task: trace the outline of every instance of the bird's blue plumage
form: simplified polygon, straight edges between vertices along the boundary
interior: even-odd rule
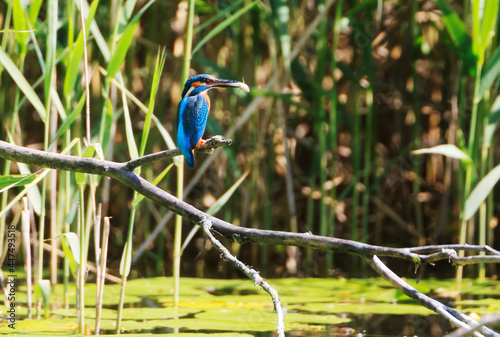
[[[182,99],[179,105],[178,112],[179,119],[178,126],[177,142],[180,150],[185,157],[189,168],[194,168],[194,158],[193,151],[198,142],[203,135],[205,131],[209,110],[209,105],[204,95],[196,95],[194,96],[187,96]]]

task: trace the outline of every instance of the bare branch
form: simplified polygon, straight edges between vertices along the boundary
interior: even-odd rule
[[[370,266],[376,271],[385,279],[408,296],[416,300],[423,305],[431,310],[440,314],[454,324],[464,329],[475,328],[480,324],[468,316],[457,311],[425,295],[418,291],[403,280],[393,272],[375,255],[373,257],[367,260]],[[480,327],[481,333],[487,336],[492,336],[499,337],[500,335],[486,327]],[[475,335],[482,336],[480,333],[474,332]]]
[[[295,233],[239,227],[209,215],[201,211],[148,182],[133,171],[134,168],[161,158],[165,158],[165,154],[157,155],[131,162],[119,163],[91,158],[84,158],[40,151],[14,145],[0,141],[0,158],[48,168],[101,175],[113,178],[161,205],[199,226],[209,222],[211,231],[215,231],[227,238],[240,243],[251,242],[266,244],[297,246],[360,255],[369,261],[370,266],[396,287],[428,308],[440,314],[458,326],[468,329],[477,327],[477,323],[467,316],[448,307],[426,296],[404,282],[380,261],[379,256],[400,258],[411,262],[418,266],[421,262],[428,263],[447,259],[455,265],[471,264],[481,262],[500,263],[500,252],[488,246],[454,245],[441,245],[407,248],[390,248],[366,244],[350,240],[319,236],[308,233]],[[460,258],[456,253],[460,250],[470,252],[484,252],[490,255],[472,256]],[[481,327],[481,333],[488,336],[500,336],[486,327]],[[227,145],[228,141],[217,139],[213,143],[209,142],[205,145],[209,148],[216,144]],[[479,331],[474,333],[480,335]]]
[[[133,160],[126,162],[125,168],[128,170],[133,170],[138,167],[151,163],[155,161],[172,159],[174,157],[182,155],[179,149],[171,149],[143,156]],[[231,145],[232,142],[231,139],[225,139],[221,136],[215,136],[205,141],[200,147],[195,149],[196,152],[199,152],[212,154],[215,149],[222,146]]]
[[[282,308],[277,291],[269,285],[267,281],[254,269],[247,266],[230,253],[213,235],[211,232],[212,224],[209,220],[205,219],[200,223],[207,236],[213,244],[221,253],[224,259],[230,261],[237,268],[250,278],[254,280],[254,284],[262,287],[266,292],[270,294],[274,305],[274,308],[277,314],[277,329],[276,329],[278,337],[283,337],[285,336],[284,332],[285,328]]]

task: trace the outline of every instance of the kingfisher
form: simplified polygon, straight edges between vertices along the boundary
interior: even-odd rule
[[[187,164],[190,169],[194,168],[194,150],[206,141],[202,139],[206,128],[207,120],[210,108],[210,99],[207,93],[210,89],[218,87],[225,87],[240,88],[249,93],[249,87],[244,83],[232,80],[220,79],[208,74],[201,74],[191,77],[186,82],[182,94],[182,99],[179,104],[178,109],[178,119],[177,144],[179,149],[186,159]]]

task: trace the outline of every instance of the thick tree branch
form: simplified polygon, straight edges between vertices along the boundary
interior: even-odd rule
[[[209,215],[148,182],[127,166],[129,162],[120,163],[92,158],[84,158],[62,154],[45,152],[15,145],[0,141],[0,157],[15,161],[47,168],[100,175],[113,178],[177,214],[181,215],[199,226],[205,218],[212,222],[212,228],[223,236],[239,243],[252,242],[264,244],[270,244],[289,245],[354,254],[370,257],[374,255],[399,258],[416,263],[425,262],[434,262],[445,259],[452,259],[459,264],[466,260],[454,256],[455,250],[474,251],[484,251],[491,254],[485,256],[489,262],[500,263],[500,253],[488,246],[456,245],[443,245],[409,248],[393,248],[370,245],[350,240],[319,236],[308,233],[295,233],[239,227]],[[439,251],[430,255],[419,252]]]
[[[400,279],[379,261],[379,256],[394,257],[410,261],[417,265],[447,259],[458,265],[481,262],[500,263],[500,252],[488,246],[452,245],[442,245],[408,248],[390,248],[371,245],[349,240],[319,236],[308,233],[294,233],[239,227],[209,215],[201,211],[150,183],[135,173],[132,169],[160,158],[164,155],[153,155],[147,159],[124,163],[119,163],[91,158],[84,158],[40,151],[14,145],[0,141],[0,158],[6,159],[47,168],[100,175],[113,178],[170,210],[180,215],[199,226],[210,222],[212,230],[227,238],[241,243],[248,242],[298,246],[360,255],[368,260],[373,268],[393,284],[404,291],[407,295],[415,299],[430,309],[441,314],[451,321],[458,320],[463,323],[457,324],[464,327],[473,327],[474,323],[463,315],[442,304],[438,304],[428,301],[425,295],[420,293]],[[458,257],[456,250],[460,250],[472,252],[483,251],[490,255],[478,256]],[[489,336],[500,336],[486,328],[482,328],[481,332]]]

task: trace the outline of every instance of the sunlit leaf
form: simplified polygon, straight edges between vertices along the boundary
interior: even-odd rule
[[[46,52],[45,63],[46,63],[44,84],[45,100],[47,102],[49,102],[50,93],[54,78],[54,70],[56,62],[57,35],[58,21],[58,0],[47,0],[47,27]]]
[[[21,0],[13,0],[12,5],[12,16],[14,28],[14,31],[16,31],[16,35],[15,35],[18,45],[20,49],[20,53],[24,55],[27,49],[27,44],[26,42],[29,36],[28,31],[28,26],[26,22],[26,15],[25,13],[26,9],[21,2]],[[26,5],[26,3],[23,4]]]
[[[120,68],[127,53],[134,36],[135,31],[138,25],[140,19],[142,15],[154,2],[154,0],[150,0],[144,6],[132,19],[125,29],[120,39],[119,40],[115,49],[108,64],[107,70],[108,74],[108,78],[114,78],[116,74]]]
[[[462,160],[470,161],[470,157],[457,147],[452,144],[441,144],[443,145],[438,145],[430,148],[411,151],[412,154],[441,154],[444,156]]]
[[[76,278],[77,267],[80,263],[80,240],[76,234],[72,232],[62,234],[61,241],[63,250],[70,263],[70,268],[72,273]]]
[[[115,37],[116,41],[120,38],[122,33],[126,27],[127,24],[134,11],[137,1],[138,0],[127,0],[121,8],[120,7],[119,18],[116,23],[118,26],[117,33]]]
[[[43,302],[43,306],[46,307],[50,299],[50,281],[48,280],[40,280],[36,283],[35,290],[35,298],[37,299],[41,299]]]
[[[470,195],[467,199],[465,205],[464,215],[466,220],[470,219],[476,212],[479,208],[481,204],[487,197],[491,192],[493,188],[496,184],[500,178],[500,165],[498,165],[489,172],[477,185],[473,190]]]
[[[166,52],[164,48],[162,52],[158,51],[157,59],[154,73],[153,78],[150,96],[149,100],[148,111],[145,119],[140,148],[140,156],[144,155],[151,124],[151,120],[154,110],[154,105],[157,92],[162,73],[166,58]]]
[[[82,155],[83,158],[91,158],[93,157],[95,152],[95,148],[93,144],[90,144],[85,150]],[[75,175],[75,179],[77,184],[80,185],[85,183],[86,178],[87,174],[85,173],[80,172],[76,172]]]
[[[476,70],[477,55],[474,54],[472,46],[472,39],[468,34],[464,23],[453,9],[448,0],[435,0],[439,8],[443,13],[443,21],[454,46],[459,57],[463,60],[468,73],[474,77]]]
[[[109,61],[110,57],[110,51],[106,41],[100,32],[99,27],[94,19],[91,24],[90,29],[94,38],[105,61]],[[87,18],[90,10],[87,0],[74,0],[74,2],[79,9],[83,11],[84,17]],[[83,8],[80,8],[81,3],[83,6]]]
[[[45,108],[38,96],[20,71],[2,47],[0,47],[0,61],[16,83],[21,90],[34,107],[38,113],[42,121],[46,121],[46,113]]]
[[[495,33],[494,29],[497,21],[497,17],[499,8],[499,1],[485,1],[484,4],[483,12],[481,16],[481,52],[484,53]]]
[[[130,269],[132,261],[132,243],[128,241],[127,241],[124,246],[122,257],[120,263],[119,272],[123,277],[123,275],[128,276],[130,272]]]
[[[152,184],[156,186],[165,176],[170,170],[173,166],[174,164],[172,163],[163,170],[153,182],[154,183]],[[132,204],[132,206],[136,206],[144,199],[144,195],[140,194],[139,194],[133,199]]]
[[[0,193],[3,192],[8,189],[15,187],[23,186],[32,182],[36,179],[37,175],[35,174],[24,174],[22,175],[0,175]]]
[[[136,144],[134,131],[132,125],[127,99],[125,94],[122,90],[122,97],[123,111],[125,122],[126,139],[127,141],[129,155],[132,160],[139,157],[139,153],[137,148],[137,144]],[[124,82],[121,80],[122,84]]]
[[[500,96],[497,96],[493,105],[491,108],[489,117],[488,124],[485,129],[484,142],[486,144],[490,144],[493,138],[495,132],[499,124],[500,120]]]
[[[205,35],[192,51],[192,55],[196,54],[197,51],[212,38],[221,32],[242,15],[244,14],[261,0],[256,0],[251,3],[247,5],[233,14],[227,18],[222,22],[215,27],[209,32]]]
[[[167,145],[168,149],[173,149],[177,148],[176,145],[171,137],[169,133],[162,124],[160,120],[154,115],[153,114],[152,118],[155,123],[156,126],[159,130],[164,140]]]
[[[207,214],[211,215],[215,215],[227,202],[231,197],[236,190],[248,175],[249,171],[246,171],[219,199],[207,210]],[[196,233],[200,228],[199,226],[194,226],[186,238],[182,246],[181,251],[182,252],[192,239]]]
[[[71,93],[76,82],[77,78],[80,73],[80,66],[84,53],[84,42],[83,31],[81,29],[75,44],[70,53],[69,58],[68,66],[66,70],[64,81],[63,92],[65,97],[68,97]],[[90,26],[94,18],[95,14],[99,1],[93,1],[90,7],[90,10],[87,17],[85,21],[85,31],[88,37],[90,30]]]
[[[410,152],[417,155],[422,154],[439,154],[447,156],[453,158],[468,161],[470,161],[470,157],[461,150],[456,146],[452,144],[444,144],[429,148],[421,149]]]
[[[29,18],[31,26],[34,26],[42,5],[43,1],[44,0],[33,0],[29,6]]]
[[[500,74],[500,46],[499,46],[489,60],[485,67],[481,77],[479,88],[478,97],[483,97],[485,92],[490,89],[494,82]]]
[[[77,106],[67,117],[63,122],[63,123],[59,128],[53,140],[52,138],[51,144],[61,137],[68,129],[73,123],[76,119],[81,113],[85,104],[85,100],[86,96],[85,92],[84,92],[81,97]]]
[[[27,190],[28,198],[36,214],[40,214],[41,212],[42,207],[41,198],[41,194],[39,189],[37,185],[35,184],[33,185],[29,184],[25,187],[30,189]],[[17,165],[21,174],[27,175],[31,175],[31,170],[29,168],[27,164],[21,163],[18,162]],[[39,179],[34,179],[33,182],[37,181]],[[39,175],[40,178],[43,175]]]

